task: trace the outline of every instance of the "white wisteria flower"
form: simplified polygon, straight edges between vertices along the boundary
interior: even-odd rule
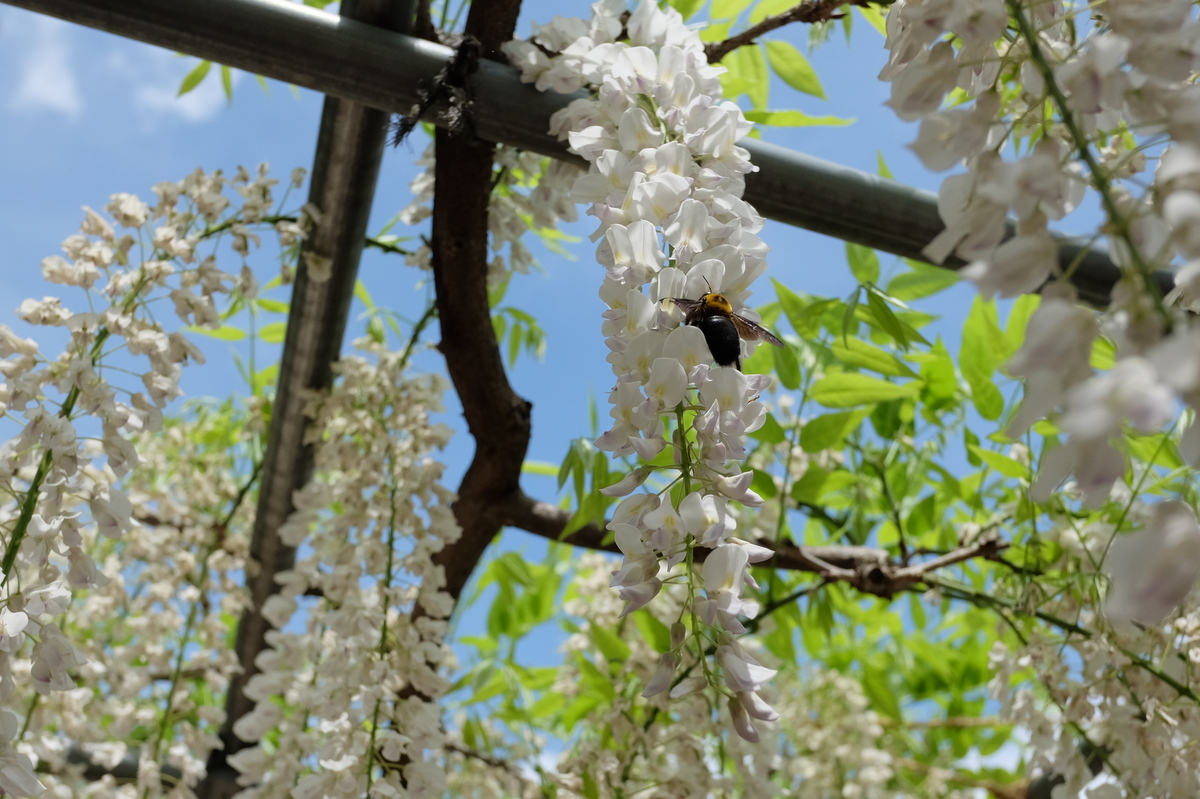
[[[1108,557],[1112,586],[1104,605],[1104,611],[1109,620],[1117,624],[1135,621],[1150,625],[1158,624],[1181,605],[1200,575],[1200,525],[1192,508],[1182,502],[1171,500],[1161,502],[1154,506],[1152,517],[1141,530],[1114,542]]]

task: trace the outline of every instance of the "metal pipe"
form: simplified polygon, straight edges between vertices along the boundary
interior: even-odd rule
[[[235,646],[241,669],[228,688],[225,723],[220,732],[222,747],[211,752],[204,781],[195,789],[200,799],[224,799],[238,790],[236,771],[228,764],[228,756],[257,742],[239,740],[233,725],[254,708],[256,702],[245,694],[245,686],[258,671],[256,657],[267,648],[266,636],[274,628],[261,611],[268,598],[280,590],[275,575],[294,566],[295,548],[281,541],[278,530],[294,510],[293,495],[306,484],[314,472],[314,453],[306,435],[310,421],[303,411],[309,392],[328,388],[333,382],[333,364],[339,358],[378,177],[384,153],[390,113],[343,97],[326,95],[311,173],[309,201],[321,210],[321,220],[304,244],[293,290],[275,400],[261,478],[250,551],[257,570],[247,572],[251,601],[238,626]],[[341,17],[309,12],[304,18],[347,22],[357,18],[360,29],[382,31],[374,25],[410,30],[415,0],[342,0]],[[329,276],[314,276],[308,267],[308,255],[328,263]],[[302,42],[292,41],[285,50],[297,60],[312,60]],[[221,18],[220,0],[214,0],[208,14]]]
[[[6,3],[264,75],[388,112],[407,113],[418,100],[417,90],[429,81],[452,55],[449,48],[283,0],[47,0],[0,0]],[[943,229],[933,194],[837,164],[762,142],[743,140],[760,170],[747,178],[746,197],[765,217],[912,259],[926,260],[920,250]],[[580,161],[546,132],[549,116],[577,96],[540,92],[521,82],[515,69],[485,60],[474,77],[473,122],[477,136],[561,159]],[[1096,306],[1105,305],[1120,272],[1102,249],[1090,247],[1072,274],[1082,299]],[[1059,259],[1064,268],[1076,260],[1085,244],[1065,238]],[[1155,278],[1165,293],[1173,284],[1172,274],[1160,271]],[[963,261],[953,259],[942,266],[958,268]]]

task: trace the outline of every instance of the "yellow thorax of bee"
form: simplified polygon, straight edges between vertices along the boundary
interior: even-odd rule
[[[712,310],[727,315],[732,314],[732,306],[729,300],[721,294],[713,292],[704,294],[701,299],[703,306],[706,310]]]

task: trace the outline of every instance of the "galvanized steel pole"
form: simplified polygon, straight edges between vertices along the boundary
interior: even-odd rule
[[[284,0],[37,0],[0,0],[6,3],[211,60],[389,112],[407,113],[418,99],[417,89],[436,74],[453,53],[449,48],[340,17]],[[765,217],[909,258],[925,260],[920,250],[943,229],[933,194],[763,142],[744,141],[760,171],[748,177],[746,197]],[[546,131],[548,117],[574,97],[540,92],[520,82],[516,70],[485,60],[472,80],[474,88],[473,127],[479,137],[558,158],[577,160]],[[1065,239],[1059,258],[1064,267],[1081,258],[1073,273],[1081,298],[1094,305],[1104,305],[1120,273],[1104,251]],[[1158,273],[1158,284],[1165,292],[1174,284],[1170,273]],[[953,261],[943,265],[955,269],[963,262]]]

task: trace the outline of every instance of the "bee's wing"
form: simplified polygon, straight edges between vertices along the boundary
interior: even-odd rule
[[[702,301],[683,298],[668,298],[665,302],[672,302],[686,313],[690,313],[702,305]]]
[[[702,314],[703,304],[702,300],[696,300],[684,298],[669,298],[663,301],[672,303],[683,311],[685,315],[685,323],[691,324]]]
[[[730,316],[740,337],[748,341],[761,340],[782,348],[785,344],[774,335],[758,324],[738,315],[734,314]]]

